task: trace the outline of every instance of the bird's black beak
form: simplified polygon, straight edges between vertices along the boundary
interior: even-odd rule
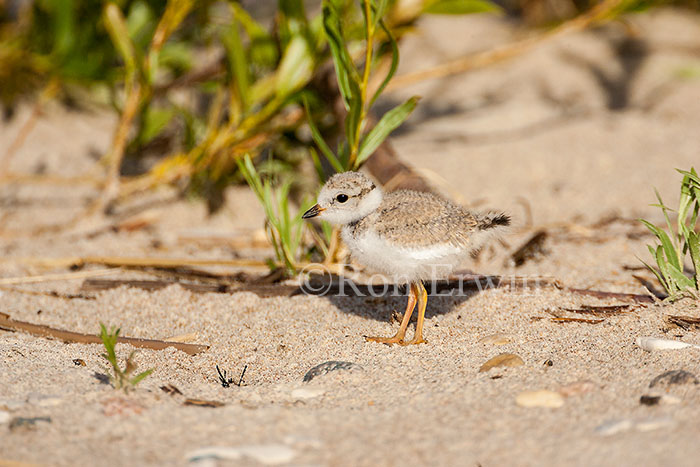
[[[316,204],[304,213],[302,216],[303,219],[307,219],[312,218],[318,216],[321,212],[325,210],[324,208],[321,208],[319,204]]]

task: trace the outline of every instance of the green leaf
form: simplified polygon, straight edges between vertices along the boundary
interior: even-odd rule
[[[115,3],[107,3],[103,11],[103,18],[105,26],[114,45],[125,64],[127,75],[136,70],[136,53],[132,42],[129,36],[125,20],[119,8]]]
[[[311,131],[313,140],[336,171],[343,172],[344,170],[343,166],[327,144],[320,133],[314,122],[309,108],[308,99],[304,95],[303,102],[307,116],[307,121]]]
[[[349,110],[344,122],[345,126],[346,139],[348,146],[352,148],[357,146],[355,145],[356,141],[360,134],[359,128],[363,125],[362,116],[363,104],[362,99],[360,97],[351,99]]]
[[[700,291],[700,234],[694,232],[690,232],[688,239],[688,247],[693,265],[694,271],[694,278],[695,284],[694,286],[696,290]]]
[[[326,179],[326,175],[317,152],[314,148],[310,147],[309,152],[311,157],[320,182],[325,184]]]
[[[228,64],[229,68],[229,72],[235,82],[239,97],[243,106],[245,112],[249,106],[249,90],[250,84],[249,69],[245,50],[242,43],[240,30],[236,15],[234,15],[231,22],[230,27],[224,30],[221,35],[221,41],[226,51]]]
[[[383,20],[379,20],[379,25],[387,35],[391,49],[392,57],[390,68],[386,76],[370,101],[369,107],[372,107],[377,98],[378,98],[394,75],[398,67],[399,61],[399,52],[398,45],[393,35]]]
[[[53,52],[61,59],[69,55],[74,48],[77,39],[79,39],[80,30],[76,26],[76,19],[75,17],[77,10],[74,0],[63,0],[60,2],[50,2],[55,37],[53,41]]]
[[[671,277],[668,268],[669,266],[665,259],[664,259],[662,247],[658,246],[655,251],[650,247],[649,247],[656,260],[658,266],[662,276],[663,276],[663,284],[669,295],[674,296],[677,292],[677,286]]]
[[[323,17],[323,25],[330,48],[340,92],[343,98],[346,110],[350,110],[350,104],[351,100],[360,98],[360,91],[359,86],[360,78],[349,53],[346,46],[346,42],[342,34],[341,21],[339,13],[334,0],[324,0],[322,9]]]
[[[299,35],[291,39],[283,55],[276,77],[276,95],[281,98],[288,96],[306,85],[312,76],[314,69],[314,57],[307,41],[303,36]]]
[[[648,269],[655,275],[659,283],[667,292],[670,296],[670,293],[666,284],[662,276],[659,271],[643,260],[639,259],[644,265]],[[651,250],[652,252],[652,257],[653,255],[653,250]]]
[[[278,34],[280,38],[281,45],[284,49],[294,37],[298,37],[306,34],[308,26],[303,0],[278,0]]]
[[[126,21],[129,36],[132,40],[135,46],[142,50],[148,45],[155,27],[155,19],[152,10],[145,2],[139,1],[131,4]]]
[[[137,375],[130,380],[131,385],[135,386],[136,385],[153,372],[153,369],[149,369]]]
[[[163,47],[158,57],[158,66],[164,66],[177,71],[186,71],[191,69],[194,58],[194,54],[192,48],[186,42],[168,42]]]
[[[677,268],[680,268],[679,257],[672,243],[670,238],[666,232],[658,228],[646,220],[640,219],[641,222],[660,240],[669,263]]]
[[[408,99],[407,101],[384,114],[376,126],[372,129],[361,143],[356,163],[358,166],[364,162],[388,136],[392,131],[402,124],[415,108],[418,102],[419,98],[415,96]]]
[[[436,0],[427,3],[427,6],[422,10],[426,13],[433,14],[446,14],[457,15],[477,13],[501,11],[503,10],[497,5],[489,1],[483,0]]]
[[[668,274],[671,276],[676,283],[679,289],[681,290],[695,287],[695,282],[684,274],[684,273],[675,267],[671,265],[667,269]]]
[[[672,224],[668,215],[668,212],[673,210],[665,205],[658,191],[658,190],[655,189],[655,194],[659,203],[658,205],[661,209],[665,219],[669,232],[670,232],[672,236],[673,234]]]
[[[144,145],[160,134],[176,114],[176,110],[172,108],[160,109],[150,106],[147,109],[144,115],[143,124],[139,137],[139,142]]]
[[[378,0],[377,5],[376,3],[376,8],[373,8],[374,17],[373,18],[373,28],[376,28],[377,24],[382,20],[388,8],[389,4],[389,0]]]

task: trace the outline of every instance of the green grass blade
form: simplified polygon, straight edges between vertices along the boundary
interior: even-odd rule
[[[312,76],[314,69],[314,58],[310,47],[307,40],[301,35],[297,35],[292,38],[284,52],[279,66],[276,73],[276,80],[275,91],[278,98],[285,98],[306,85]]]
[[[689,171],[685,171],[680,169],[676,169],[677,171],[683,175],[688,177],[691,180],[697,185],[700,185],[700,177],[697,173],[694,168],[690,168],[692,169]]]
[[[694,271],[694,286],[697,291],[700,291],[700,234],[694,232],[690,232],[688,239],[688,247],[689,249]]]
[[[663,202],[658,190],[655,189],[655,193],[658,201],[659,201],[659,206],[662,211],[670,234],[673,235],[673,231],[672,224],[668,215],[668,212],[673,210],[666,206]],[[677,246],[677,242],[672,242],[676,251],[680,250],[674,246]],[[680,257],[679,253],[676,254]]]
[[[669,265],[664,257],[662,246],[658,246],[654,253],[655,258],[660,271],[664,281],[665,287],[670,296],[675,296],[678,290],[677,284],[675,282],[672,278],[669,272]]]
[[[497,5],[491,2],[484,0],[434,0],[436,1],[427,2],[427,6],[422,10],[426,13],[435,14],[442,14],[459,15],[476,13],[501,11],[501,8]]]
[[[153,371],[153,369],[149,369],[137,375],[130,380],[130,385],[135,386],[144,379],[150,375]]]
[[[249,108],[250,85],[249,67],[246,54],[241,37],[241,31],[237,17],[234,13],[229,28],[223,31],[220,38],[226,52],[229,71],[235,83],[243,108],[244,112]]]
[[[127,74],[133,73],[137,68],[137,63],[136,52],[133,43],[129,37],[128,30],[124,16],[118,6],[114,3],[108,2],[103,11],[103,18],[105,26],[112,41],[119,54],[124,62]]]
[[[362,116],[362,109],[363,103],[360,98],[355,98],[350,101],[350,106],[349,111],[345,119],[345,126],[346,140],[349,147],[356,147],[355,144],[357,138],[360,133],[357,129],[363,125]],[[346,170],[352,168],[348,167],[345,167]]]
[[[323,138],[315,124],[311,115],[307,98],[304,95],[303,99],[303,103],[306,110],[307,118],[307,122],[311,131],[313,140],[336,171],[343,172],[344,170],[343,166],[327,144]]]
[[[385,114],[362,142],[357,159],[356,163],[357,167],[369,157],[394,129],[401,125],[415,108],[419,98],[414,96],[402,104],[389,111]]]
[[[683,272],[671,265],[668,265],[667,272],[673,279],[677,285],[679,290],[690,288],[695,288],[695,281],[684,274]]]
[[[326,179],[326,175],[317,152],[316,152],[314,148],[310,147],[309,152],[313,162],[316,171],[320,182],[325,184]]]
[[[351,100],[359,98],[360,94],[358,84],[361,80],[346,46],[346,42],[342,34],[341,20],[339,12],[335,4],[336,0],[324,0],[322,9],[324,30],[328,41],[332,56],[340,91],[343,97],[346,109],[349,110]]]
[[[640,258],[639,259],[647,269],[653,273],[657,279],[659,283],[669,295],[670,297],[670,292],[666,284],[665,283],[663,278],[659,271],[655,268],[654,268],[649,264]]]
[[[640,219],[641,222],[660,240],[669,263],[677,268],[680,268],[680,265],[678,253],[676,251],[670,238],[666,232],[658,228],[646,220]]]
[[[379,19],[379,24],[387,36],[388,38],[391,49],[392,57],[390,68],[386,76],[377,90],[374,94],[370,102],[369,107],[371,107],[383,91],[393,77],[398,67],[399,61],[399,52],[398,45],[393,35],[383,20]]]
[[[373,21],[373,28],[376,29],[376,27],[382,20],[389,6],[389,0],[379,0],[376,3],[376,7],[372,9],[374,14]]]

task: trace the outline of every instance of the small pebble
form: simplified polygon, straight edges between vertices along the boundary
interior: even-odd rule
[[[327,361],[312,368],[306,373],[303,379],[304,382],[308,382],[318,376],[321,376],[333,371],[342,370],[363,370],[361,366],[351,362],[341,361]]]
[[[486,372],[493,368],[498,367],[516,367],[524,365],[524,361],[518,355],[507,353],[502,353],[490,359],[486,362],[480,367],[479,372]]]
[[[505,345],[511,343],[512,341],[510,337],[504,334],[495,334],[487,336],[480,339],[478,343],[493,345],[498,345],[496,346]]]
[[[51,417],[34,417],[30,418],[20,417],[15,417],[10,421],[9,426],[10,430],[15,430],[21,428],[28,428],[30,429],[36,427],[38,422],[42,422],[51,423]]]
[[[650,352],[657,350],[676,350],[691,347],[700,348],[699,346],[697,346],[683,342],[666,339],[650,337],[641,337],[636,339],[636,344],[642,349]]]
[[[564,406],[564,398],[560,393],[547,390],[540,390],[538,391],[526,391],[519,394],[516,398],[516,404],[520,406],[530,408],[534,407],[557,408]]]
[[[212,447],[202,448],[187,454],[188,462],[200,465],[208,464],[207,460],[211,459],[228,460],[238,460],[244,457],[247,457],[266,465],[275,465],[289,463],[296,456],[296,452],[290,447],[280,444],[269,444],[265,445],[250,445],[235,447]]]
[[[600,425],[594,430],[599,434],[605,436],[609,436],[628,431],[634,428],[638,431],[643,432],[651,431],[673,425],[673,419],[669,417],[658,417],[634,421],[634,420],[625,419],[619,420],[611,420]]]
[[[663,394],[661,395],[642,395],[640,398],[640,404],[650,406],[662,404],[665,405],[673,405],[681,403],[681,399],[675,396],[667,394]]]
[[[564,385],[559,388],[559,393],[566,397],[570,397],[583,394],[594,391],[597,387],[595,383],[589,380],[580,380]]]
[[[62,397],[55,395],[47,395],[36,393],[30,393],[27,398],[27,402],[32,405],[35,405],[41,407],[51,407],[59,405],[62,403]]]
[[[318,388],[296,388],[291,393],[292,398],[296,400],[301,400],[310,399],[321,396],[325,393],[325,390]]]
[[[648,387],[653,388],[657,386],[666,387],[673,385],[694,384],[698,384],[699,382],[697,378],[692,374],[684,370],[671,370],[655,377]]]
[[[601,435],[605,436],[609,436],[623,432],[628,431],[635,425],[631,420],[623,419],[625,420],[614,420],[608,421],[602,424],[595,428],[595,432]]]
[[[634,426],[637,431],[645,432],[654,430],[670,426],[673,424],[673,419],[669,417],[660,417],[656,418],[651,418],[643,420],[637,421]]]
[[[656,405],[660,404],[661,396],[656,396],[644,395],[640,397],[640,404],[650,406]]]
[[[5,398],[0,398],[0,408],[10,410],[16,410],[24,406],[26,402],[22,400]]]
[[[11,418],[11,416],[9,412],[2,410],[0,410],[0,424],[3,424],[9,422]]]

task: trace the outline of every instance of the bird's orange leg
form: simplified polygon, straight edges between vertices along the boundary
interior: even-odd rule
[[[399,329],[393,337],[372,337],[364,336],[367,341],[377,342],[390,345],[395,343],[403,345],[405,341],[403,341],[411,316],[416,305],[418,293],[418,286],[414,283],[410,284],[410,289],[407,306]]]
[[[408,342],[403,341],[399,342],[402,345],[409,345],[416,344],[427,343],[427,341],[423,339],[422,333],[423,329],[425,312],[427,304],[427,292],[422,282],[419,282],[417,286],[418,290],[417,292],[418,298],[418,316],[414,338],[412,341]]]

